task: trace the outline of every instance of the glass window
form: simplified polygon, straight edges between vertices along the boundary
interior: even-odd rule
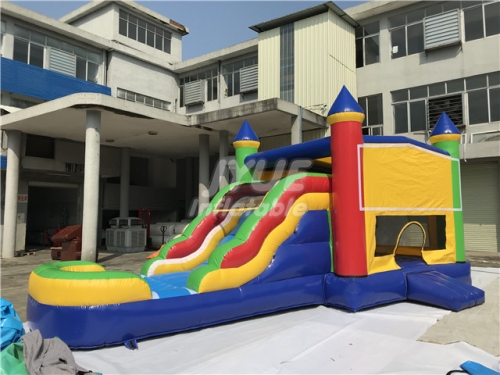
[[[426,16],[436,15],[437,14],[442,13],[442,4],[436,4],[438,5],[434,5],[426,9]]]
[[[60,46],[61,42],[59,40],[49,37],[47,39],[47,45],[55,48],[60,49]]]
[[[362,67],[364,66],[364,62],[363,45],[363,39],[357,39],[356,42],[356,66],[357,68]]]
[[[383,113],[382,98],[382,94],[371,96],[367,97],[368,107],[368,125],[378,125],[383,123]]]
[[[32,41],[40,44],[44,46],[46,41],[45,40],[45,35],[41,34],[37,32],[31,31],[30,34],[30,41]]]
[[[17,25],[15,25],[15,28],[14,35],[28,40],[29,38],[29,30],[26,29]]]
[[[163,50],[163,37],[161,35],[155,34],[155,40],[156,38],[155,47],[156,49]]]
[[[35,44],[31,44],[30,49],[30,55],[29,64],[43,68],[44,52],[44,47]]]
[[[101,59],[102,57],[100,53],[96,53],[89,51],[87,51],[88,60],[91,61],[95,62],[95,63],[99,64],[101,63]]]
[[[233,96],[233,75],[231,74],[229,74],[225,76],[225,78],[226,76],[227,96]]]
[[[121,18],[119,20],[119,34],[124,35],[122,36],[127,36],[127,21]]]
[[[491,86],[500,85],[500,71],[496,72],[488,74],[488,80],[489,86]]]
[[[379,21],[378,21],[359,27],[356,31],[356,67],[360,67],[371,64],[376,63],[380,61],[379,42]]]
[[[138,36],[137,40],[141,43],[146,43],[146,29],[142,27],[138,27]]]
[[[450,81],[446,83],[447,87],[447,92],[450,93],[464,91],[464,80],[462,79],[458,79],[456,80]]]
[[[410,88],[410,99],[416,99],[420,98],[427,97],[427,86],[419,86],[421,87]]]
[[[87,76],[87,62],[85,59],[78,57],[77,56],[76,65],[76,77],[80,79],[86,80]]]
[[[460,8],[460,1],[445,1],[443,4],[443,11],[445,12]]]
[[[487,90],[485,89],[473,91],[468,93],[469,117],[469,124],[474,125],[472,124],[488,123],[488,105]]]
[[[154,47],[154,40],[155,36],[154,32],[148,30],[147,33],[147,45]]]
[[[419,53],[424,51],[424,42],[423,23],[419,23],[414,25],[408,26],[407,30],[408,38],[408,55]]]
[[[492,122],[496,121],[500,121],[500,88],[489,89],[490,99],[490,121]]]
[[[136,40],[137,38],[137,25],[135,24],[129,23],[128,26],[128,37],[131,39]]]
[[[401,29],[392,30],[391,33],[392,55],[392,59],[401,57],[406,56],[406,41],[405,28],[399,28]]]
[[[465,40],[468,41],[479,39],[484,37],[483,24],[483,10],[482,6],[468,9],[464,9],[465,36]]]
[[[379,32],[379,22],[377,21],[363,26],[366,37],[368,35],[378,34]]]
[[[28,56],[29,42],[21,39],[15,38],[14,41],[14,48],[13,59],[24,63],[28,63]]]
[[[91,62],[89,60],[88,65],[88,73],[87,80],[93,82],[97,83],[98,74],[99,70],[99,65]]]
[[[410,118],[411,130],[412,132],[426,130],[427,126],[426,104],[425,100],[421,100],[423,101],[410,102]]]
[[[483,88],[487,86],[487,84],[486,75],[477,75],[479,76],[475,76],[467,78],[466,79],[466,86],[467,90],[471,90],[479,88]]]
[[[75,46],[74,50],[74,54],[85,59],[86,59],[87,55],[87,51],[85,49],[78,47]]]
[[[167,53],[171,53],[171,40],[167,39],[162,40],[164,41],[163,51]]]
[[[397,16],[396,16],[389,18],[389,24],[390,28],[394,28],[400,26],[402,26],[406,24],[406,16],[404,15],[399,15]]]
[[[484,6],[485,22],[486,36],[497,35],[495,34],[500,34],[500,2],[493,2],[495,3],[488,4]]]
[[[407,103],[400,103],[402,104],[398,104],[394,105],[395,125],[395,133],[398,134],[403,133],[407,133],[408,131],[408,116]]]
[[[414,22],[418,22],[423,20],[425,16],[425,9],[421,9],[417,10],[407,14],[407,23],[409,24]]]
[[[406,89],[402,90],[400,90],[393,92],[392,93],[392,101],[395,102],[408,100],[408,90]]]
[[[125,98],[126,94],[125,90],[118,88],[117,91],[117,97],[120,98]]]
[[[380,61],[379,50],[379,37],[377,34],[376,36],[370,37],[365,38],[365,64],[367,65],[379,62]]]
[[[441,82],[443,83],[438,83],[430,85],[429,86],[429,96],[435,96],[444,95],[446,92],[445,83]]]

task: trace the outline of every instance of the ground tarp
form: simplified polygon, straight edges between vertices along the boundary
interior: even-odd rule
[[[89,351],[75,351],[74,355],[77,362],[84,367],[107,374],[226,373],[271,373],[279,374],[292,373],[317,374],[321,373],[336,374],[444,374],[459,367],[464,361],[473,360],[499,372],[499,358],[464,342],[459,342],[447,345],[417,341],[427,330],[451,312],[427,306],[404,302],[356,313],[351,313],[321,306],[294,310],[255,318],[139,342],[139,350],[131,351],[122,346]],[[500,269],[488,268],[473,268],[473,285],[484,288],[500,276]],[[498,332],[490,332],[498,337]]]

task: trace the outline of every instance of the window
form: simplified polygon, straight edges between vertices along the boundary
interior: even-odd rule
[[[196,73],[191,73],[184,77],[180,78],[180,86],[179,84],[180,92],[180,107],[185,107],[184,98],[184,87],[186,83],[193,82],[200,80],[206,80],[207,87],[206,90],[206,100],[208,101],[217,100],[218,96],[218,75],[217,68],[213,68]]]
[[[500,71],[469,77],[460,79],[407,89],[391,92],[393,105],[395,126],[395,133],[403,133],[426,130],[431,130],[443,112],[447,114],[455,125],[472,125],[500,121]],[[464,103],[467,103],[467,113],[464,108]]]
[[[401,15],[389,18],[391,43],[392,49],[392,58],[394,59],[410,55],[419,53],[424,51],[424,26],[423,21],[426,14],[426,9],[421,9],[412,12],[405,15]]]
[[[226,96],[231,96],[235,95],[240,94],[240,86],[241,80],[240,69],[247,67],[257,65],[257,56],[253,56],[227,65],[222,66],[222,71],[225,83],[226,83]]]
[[[3,42],[3,37],[6,31],[6,22],[4,21],[0,21],[1,28],[0,31],[0,48],[2,48]]]
[[[280,27],[280,98],[290,102],[294,102],[294,23],[288,24]]]
[[[490,2],[477,5],[477,2],[463,2],[464,9],[465,37],[466,42],[494,35],[500,34],[500,2]]]
[[[43,68],[45,42],[45,36],[36,32],[17,26],[15,26],[13,59],[24,63],[37,66]]]
[[[379,21],[362,26],[355,29],[356,43],[356,66],[357,68],[376,63],[380,61],[379,42]]]
[[[55,153],[55,142],[54,138],[47,137],[29,134],[27,134],[26,139],[26,148],[25,155],[28,156],[37,157],[41,158],[54,159]]]
[[[102,61],[101,54],[62,41],[26,28],[15,25],[14,44],[13,59],[22,62],[44,68],[44,63],[45,51],[48,50],[48,69],[64,74],[70,75],[77,78],[97,83],[98,81],[99,68]]]
[[[365,114],[365,118],[363,124],[363,135],[383,135],[383,107],[382,94],[378,94],[372,96],[362,97],[357,100],[363,110]]]
[[[119,34],[120,34],[134,40],[152,47],[156,49],[171,54],[171,45],[172,33],[149,22],[143,20],[123,10],[119,10]]]
[[[171,103],[170,102],[140,94],[127,90],[118,87],[117,92],[117,97],[126,100],[143,104],[152,107],[165,110],[170,112],[170,107]]]

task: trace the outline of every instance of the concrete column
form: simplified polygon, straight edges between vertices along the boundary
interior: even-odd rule
[[[219,133],[219,190],[223,188],[228,185],[229,179],[229,169],[227,165],[227,161],[229,140],[229,132],[226,130],[221,130]]]
[[[209,134],[199,134],[199,181],[198,204],[198,213],[201,213],[206,207],[209,203]]]
[[[185,193],[184,197],[185,203],[185,217],[190,218],[194,213],[194,207],[192,207],[193,201],[193,158],[188,156],[185,160]]]
[[[15,256],[17,221],[18,190],[19,184],[20,159],[21,147],[21,132],[17,131],[6,131],[8,139],[7,162],[5,194],[4,223],[3,234],[2,258],[12,258]]]
[[[297,144],[302,143],[302,108],[300,108],[300,115],[298,116],[292,116],[291,121],[291,144]]]
[[[130,148],[121,148],[121,163],[120,186],[120,217],[129,217],[129,197],[130,175]]]
[[[86,120],[85,162],[84,187],[83,227],[82,230],[82,260],[92,261],[96,261],[96,254],[98,221],[99,189],[100,144],[101,112],[94,110],[88,110]]]

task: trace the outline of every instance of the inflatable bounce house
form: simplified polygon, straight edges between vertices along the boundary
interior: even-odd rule
[[[182,235],[166,244],[144,264],[140,274],[109,272],[96,263],[81,261],[55,262],[37,267],[30,276],[27,314],[29,328],[40,330],[44,338],[58,336],[73,348],[90,348],[124,343],[128,347],[136,347],[138,339],[178,332],[267,313],[309,305],[324,305],[354,311],[399,301],[415,301],[456,311],[484,303],[484,292],[471,285],[470,266],[465,260],[460,183],[459,143],[460,133],[444,113],[435,126],[430,138],[432,146],[401,136],[363,136],[361,127],[364,117],[359,105],[344,86],[326,118],[331,128],[331,137],[258,153],[259,140],[246,120],[234,141],[237,165],[237,182],[221,189],[208,206],[186,229]],[[292,165],[295,160],[308,160],[309,168],[293,170]],[[278,164],[286,167],[280,172],[275,172]]]

